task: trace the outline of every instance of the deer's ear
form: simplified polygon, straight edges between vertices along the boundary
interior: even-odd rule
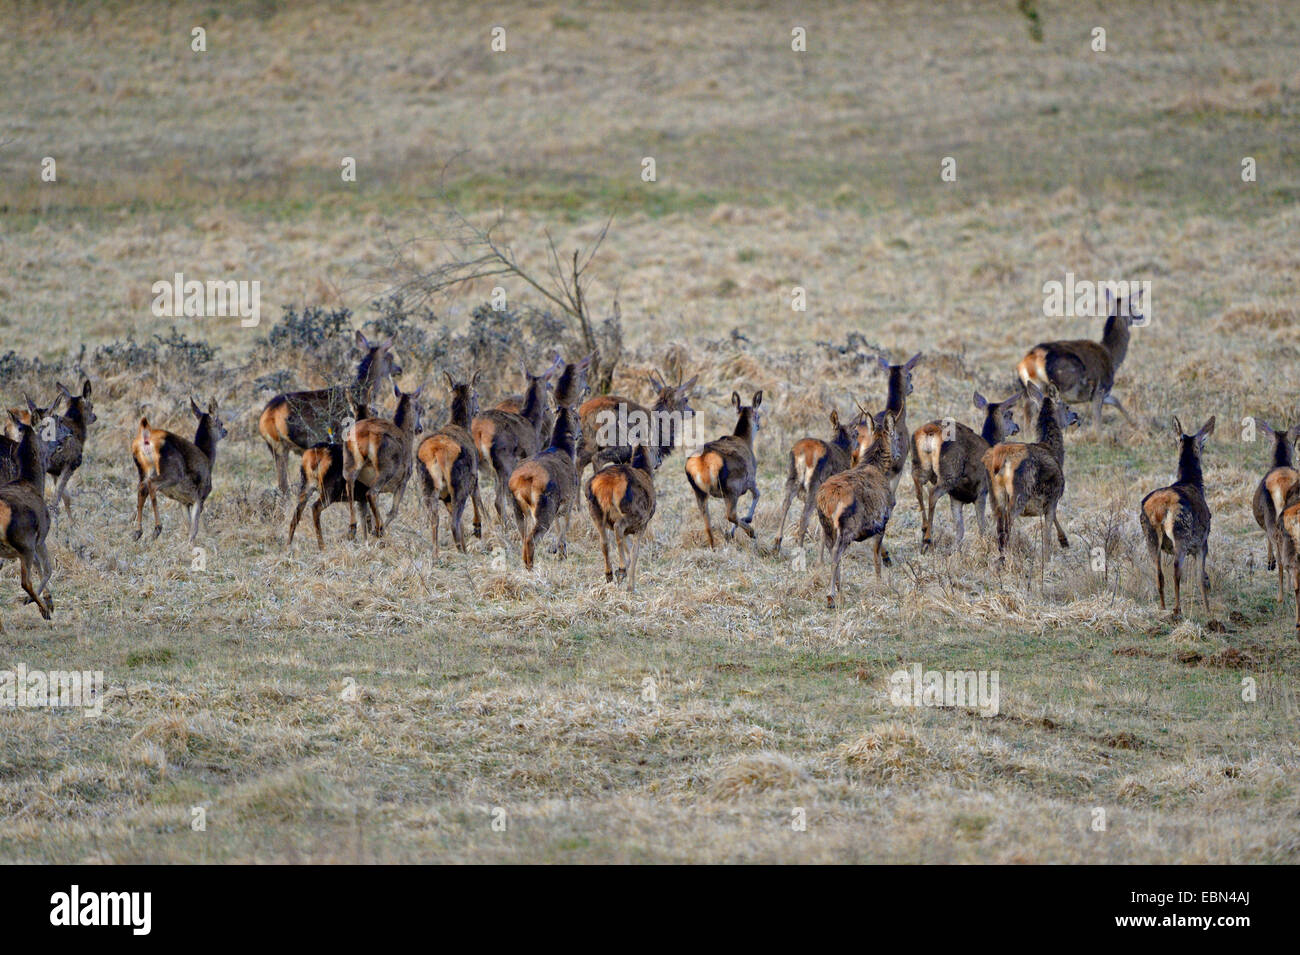
[[[697,375],[678,387],[677,392],[679,396],[684,397],[688,395],[695,385],[698,380],[698,375]]]
[[[358,329],[355,333],[355,342],[360,348],[369,349],[370,344],[363,332]]]
[[[1276,430],[1265,421],[1261,419],[1258,422],[1258,428],[1264,433],[1269,436],[1274,436],[1277,434]]]
[[[394,382],[393,387],[394,395],[399,399],[403,396],[400,388],[396,382]]]
[[[40,416],[40,410],[28,395],[24,394],[25,403],[32,418],[33,424]]]
[[[88,399],[91,397],[92,389],[91,381],[87,378],[83,384],[82,397]]]
[[[203,413],[201,409],[191,395],[190,402],[190,406],[193,414],[197,417],[202,417]]]
[[[1179,418],[1176,415],[1172,417],[1172,422],[1176,437],[1180,442],[1184,432]]]
[[[753,398],[753,402],[752,406],[755,408],[761,406],[762,402],[763,395],[763,391],[759,389],[755,394]]]
[[[738,411],[741,406],[741,399],[738,392],[733,391],[732,400],[733,405]]]
[[[657,374],[657,373],[653,371],[649,373],[648,379],[653,388],[659,391],[663,390],[665,386],[663,382]]]
[[[216,416],[218,409],[218,401],[214,398],[210,400],[208,412],[209,415]]]
[[[1108,285],[1105,289],[1105,295],[1106,309],[1108,317],[1112,312],[1112,310],[1115,300],[1111,289]]]
[[[987,409],[989,402],[977,390],[973,395],[974,406],[979,410],[983,410]]]
[[[480,379],[481,370],[475,370],[472,377],[470,381],[471,387],[476,387]]]
[[[883,355],[878,355],[877,358],[878,364],[881,369],[887,372],[892,368],[888,359],[888,358]]]
[[[1001,403],[1004,410],[1009,410],[1011,406],[1018,402],[1022,395],[1022,393],[1017,392]]]
[[[1203,425],[1196,435],[1198,447],[1204,444],[1205,440],[1214,432],[1217,416],[1211,416]]]
[[[907,361],[904,366],[904,372],[910,372],[912,370],[922,357],[922,353],[918,352]]]
[[[450,373],[444,370],[444,375],[447,381],[449,389],[454,389],[456,383]]]
[[[424,385],[421,383],[414,392],[411,397],[417,399],[422,395]]]
[[[8,409],[7,412],[11,421],[19,430],[24,424],[19,416],[15,414],[12,409]]]
[[[830,413],[830,421],[833,428],[839,428],[839,418],[837,410],[833,409]]]

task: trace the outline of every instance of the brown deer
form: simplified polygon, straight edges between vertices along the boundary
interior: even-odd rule
[[[567,554],[567,536],[573,507],[578,491],[579,476],[576,467],[576,451],[580,430],[576,410],[562,405],[556,411],[554,434],[545,450],[521,462],[512,472],[508,482],[521,535],[524,566],[532,570],[536,542],[543,538],[552,523],[558,519],[557,557],[563,560]]]
[[[68,401],[67,411],[58,418],[59,429],[66,432],[51,451],[47,465],[47,473],[55,478],[55,486],[53,508],[56,512],[61,499],[70,521],[72,517],[71,501],[66,489],[68,482],[81,465],[88,433],[88,426],[98,420],[93,410],[91,381],[86,379],[79,395],[73,395],[68,388],[61,383],[56,383],[61,395]]]
[[[558,356],[551,366],[538,375],[532,375],[525,366],[523,370],[527,383],[524,405],[519,413],[490,409],[471,421],[471,435],[479,455],[480,467],[490,467],[495,478],[495,505],[498,519],[503,527],[506,519],[505,500],[509,478],[517,464],[540,451],[547,410],[547,396],[551,378],[563,363]]]
[[[780,551],[786,520],[791,502],[797,494],[804,502],[798,526],[797,547],[802,548],[809,519],[816,506],[816,492],[827,478],[850,467],[850,458],[858,438],[854,425],[842,423],[836,410],[831,410],[832,437],[828,440],[806,437],[795,442],[789,456],[785,491],[774,549]]]
[[[1291,575],[1296,603],[1296,637],[1300,640],[1300,501],[1291,504],[1281,513],[1278,523],[1279,562]]]
[[[63,397],[60,392],[49,406],[43,408],[36,405],[29,396],[24,395],[25,408],[8,408],[9,420],[5,435],[0,435],[0,484],[16,480],[20,469],[19,448],[21,437],[18,424],[25,424],[37,431],[38,437],[42,442],[47,462],[51,454],[68,438],[70,431],[55,411]],[[42,478],[41,487],[43,494],[45,482]]]
[[[1183,560],[1190,554],[1199,564],[1201,589],[1205,610],[1209,612],[1208,593],[1209,581],[1205,566],[1212,515],[1205,500],[1201,456],[1205,441],[1214,430],[1216,418],[1212,415],[1195,435],[1185,434],[1177,417],[1173,421],[1180,447],[1177,480],[1173,485],[1157,489],[1143,498],[1139,512],[1139,521],[1151,558],[1155,564],[1160,610],[1165,609],[1162,551],[1173,555],[1175,605],[1173,615],[1181,615],[1181,581]]]
[[[1000,566],[1005,565],[1005,555],[1014,521],[1021,516],[1042,516],[1042,559],[1040,565],[1040,591],[1044,588],[1045,566],[1049,555],[1050,531],[1055,526],[1061,548],[1068,547],[1068,540],[1057,518],[1057,508],[1065,487],[1064,469],[1064,430],[1078,422],[1078,415],[1071,410],[1054,385],[1048,384],[1046,395],[1031,381],[1027,387],[1031,401],[1037,409],[1037,441],[1033,443],[998,443],[988,450],[983,457],[996,521]]]
[[[682,439],[683,425],[695,414],[688,401],[699,376],[677,385],[666,385],[662,376],[652,372],[649,380],[656,393],[652,407],[648,408],[623,396],[615,395],[598,396],[583,403],[579,409],[582,431],[578,462],[580,474],[591,462],[597,469],[608,463],[628,463],[635,443],[646,444],[656,470]]]
[[[339,442],[350,421],[370,416],[374,398],[383,382],[401,375],[402,371],[392,353],[392,339],[372,344],[359,329],[354,340],[364,353],[351,384],[315,390],[286,393],[276,396],[266,405],[259,418],[259,431],[271,452],[276,466],[279,494],[288,495],[288,457],[291,452],[300,454],[306,449],[321,443]]]
[[[49,523],[49,515],[43,492],[46,464],[44,443],[32,428],[11,413],[11,420],[19,435],[17,453],[18,469],[16,479],[0,487],[0,559],[15,559],[19,560],[21,585],[44,619],[52,619],[53,600],[47,587],[53,568],[46,546]],[[33,565],[41,576],[39,584],[33,587],[32,576]]]
[[[450,412],[447,424],[421,442],[417,452],[423,499],[430,516],[433,558],[438,560],[439,506],[444,504],[449,512],[453,540],[459,552],[466,552],[463,534],[462,519],[467,500],[473,503],[473,536],[482,538],[481,521],[482,505],[479,493],[479,466],[478,455],[469,428],[479,409],[476,387],[480,375],[476,372],[469,382],[456,382],[449,373],[444,372],[451,395]]]
[[[219,419],[217,402],[213,398],[206,412],[191,398],[190,407],[198,422],[193,443],[167,430],[151,428],[147,418],[142,417],[131,448],[139,479],[137,494],[137,528],[132,539],[140,540],[143,530],[143,508],[146,496],[152,505],[155,522],[153,539],[157,539],[162,530],[157,501],[158,492],[190,509],[189,544],[194,544],[205,502],[212,489],[212,471],[218,442],[227,436],[227,430]]]
[[[875,438],[853,467],[827,478],[816,493],[816,504],[820,523],[831,555],[831,578],[827,598],[827,605],[834,608],[840,595],[840,564],[845,551],[852,542],[873,540],[874,567],[877,578],[881,576],[884,534],[896,500],[891,480],[897,444],[896,439],[897,419],[894,412],[887,409],[882,416]],[[875,427],[875,417],[866,416],[863,425],[868,432]]]
[[[759,410],[764,393],[760,390],[754,394],[751,406],[744,406],[738,392],[733,392],[732,402],[737,414],[737,421],[733,433],[708,443],[696,454],[687,459],[685,469],[704,523],[710,548],[716,548],[708,510],[708,498],[713,497],[724,499],[727,519],[732,525],[726,532],[727,540],[733,539],[736,527],[742,528],[752,539],[756,536],[751,526],[759,494],[756,480],[756,461],[754,455],[754,438],[761,425]],[[751,494],[749,513],[744,519],[738,517],[736,509],[738,498],[747,492]]]
[[[344,449],[342,444],[321,443],[305,450],[300,461],[300,478],[297,505],[289,527],[287,546],[292,549],[295,532],[307,502],[312,499],[312,519],[320,550],[325,549],[320,520],[321,512],[329,506],[346,500],[347,490],[343,472]],[[372,514],[363,507],[362,516],[368,534],[372,526]],[[358,480],[357,485],[364,500],[370,488]],[[355,539],[355,526],[349,531],[349,539]]]
[[[565,363],[554,385],[553,398],[557,406],[572,407],[579,403],[589,391],[586,377],[596,353],[594,351],[576,363]],[[507,396],[495,405],[493,409],[521,415],[527,398],[525,394],[516,394]],[[554,415],[548,406],[544,408],[543,421],[539,434],[548,435],[554,431]]]
[[[364,485],[363,508],[368,505],[374,518],[376,538],[383,536],[386,522],[391,523],[398,514],[405,489],[413,470],[414,441],[423,428],[423,408],[419,400],[423,390],[423,385],[410,394],[393,385],[397,405],[393,420],[371,417],[359,419],[345,432],[343,444],[343,473],[350,513],[349,540],[355,537],[356,521],[355,504],[357,483]],[[376,500],[380,493],[391,493],[392,503],[386,519],[380,517]],[[368,538],[369,528],[363,525],[363,532]]]
[[[985,513],[988,490],[988,475],[983,464],[983,457],[990,448],[1020,431],[1012,416],[1019,393],[1002,402],[991,403],[976,391],[973,396],[975,407],[985,413],[981,433],[951,419],[935,420],[919,427],[911,439],[911,472],[922,521],[922,551],[928,550],[932,545],[935,503],[947,494],[956,534],[955,545],[959,547],[964,537],[964,505],[973,503],[981,538],[985,533]],[[931,484],[927,502],[923,496],[923,487]]]
[[[1133,323],[1144,318],[1137,310],[1140,306],[1140,292],[1126,299],[1117,299],[1108,288],[1106,298],[1108,314],[1101,341],[1074,340],[1039,343],[1017,364],[1017,375],[1023,389],[1033,383],[1042,391],[1051,383],[1067,401],[1091,403],[1095,431],[1100,432],[1103,404],[1114,405],[1131,424],[1132,418],[1117,397],[1111,393],[1115,378],[1127,352]]]
[[[640,547],[656,509],[656,495],[653,478],[655,468],[653,452],[646,445],[640,444],[635,448],[629,464],[611,464],[595,472],[587,482],[585,492],[592,520],[600,537],[607,582],[615,582],[615,575],[611,567],[608,534],[613,533],[619,557],[618,581],[626,580],[629,594],[635,591],[636,569]],[[626,552],[626,540],[632,538],[630,564]]]
[[[1277,518],[1288,504],[1300,499],[1300,474],[1293,466],[1293,446],[1300,438],[1300,424],[1279,432],[1266,422],[1261,421],[1259,428],[1274,441],[1270,469],[1258,485],[1252,501],[1253,514],[1258,524],[1265,532],[1267,544],[1267,567],[1270,572],[1276,568],[1279,572],[1279,600],[1283,597],[1284,572],[1277,564],[1275,542],[1277,530]]]

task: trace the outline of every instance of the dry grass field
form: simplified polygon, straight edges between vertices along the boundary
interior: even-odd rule
[[[638,5],[611,0],[482,13],[476,4],[248,2],[225,4],[0,4],[0,352],[0,397],[11,405],[91,376],[97,418],[73,492],[75,520],[59,515],[51,532],[56,610],[50,623],[22,603],[13,562],[0,576],[0,668],[103,670],[103,716],[25,708],[0,711],[0,860],[8,862],[1294,862],[1300,859],[1300,652],[1290,599],[1280,607],[1249,502],[1269,452],[1242,420],[1299,421],[1300,6],[1280,3],[1041,3],[1042,43],[1012,2]],[[678,452],[657,473],[659,505],[634,596],[604,584],[598,541],[584,511],[575,517],[567,562],[543,549],[532,575],[491,535],[433,558],[416,484],[383,543],[346,542],[343,508],[325,512],[326,552],[301,530],[292,553],[256,416],[273,391],[257,380],[282,370],[297,388],[326,385],[300,356],[259,345],[286,306],[350,307],[358,328],[393,280],[393,251],[437,264],[440,191],[477,222],[505,212],[507,236],[523,260],[543,266],[548,229],[563,250],[590,243],[613,214],[589,295],[603,316],[617,290],[626,347],[616,390],[645,401],[651,369],[701,376],[694,403],[709,437],[731,430],[730,393],[764,390],[757,537],[708,550]],[[957,552],[946,505],[937,508],[938,547],[924,555],[910,476],[904,475],[887,537],[894,563],[877,582],[865,545],[845,558],[843,607],[828,611],[816,540],[772,550],[789,446],[805,433],[826,437],[828,411],[884,403],[874,356],[923,354],[907,409],[911,428],[945,414],[975,425],[971,391],[1005,398],[1019,357],[1039,340],[1100,336],[1098,320],[1043,318],[1043,284],[1068,272],[1095,279],[1150,279],[1153,297],[1115,386],[1137,425],[1109,410],[1101,437],[1084,428],[1068,435],[1062,521],[1072,540],[1036,586],[1037,521],[1023,520],[1005,573],[971,516]],[[1136,517],[1139,499],[1174,475],[1173,413],[1190,427],[1218,415],[1206,453],[1211,613],[1189,591],[1184,620],[1161,615]],[[166,503],[160,540],[135,542],[130,440],[138,417],[189,434],[188,395],[217,398],[228,421],[196,567],[177,504]],[[150,286],[174,275],[261,281],[263,323],[154,317]],[[1001,712],[892,706],[889,675],[916,662],[933,670],[998,670]],[[424,382],[433,423],[445,413],[441,369],[398,341],[406,389]],[[488,280],[429,302],[441,322],[460,329],[492,290]],[[172,328],[219,351],[156,344]],[[792,27],[807,28],[807,52],[791,51]],[[341,181],[342,157],[356,158],[357,182]],[[791,287],[807,289],[807,311],[791,310]],[[942,158],[956,158],[957,181],[940,181]],[[1107,29],[1107,52],[1089,49],[1095,26]],[[206,28],[207,51],[190,51],[193,27]],[[40,180],[45,156],[57,160],[57,182]],[[506,27],[507,51],[489,48],[496,25]]]

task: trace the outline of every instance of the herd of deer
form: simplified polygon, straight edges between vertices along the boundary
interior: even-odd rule
[[[393,383],[397,409],[390,421],[374,410],[382,386],[402,374],[389,341],[375,343],[356,333],[363,357],[351,384],[279,395],[260,413],[259,430],[275,461],[279,492],[287,496],[289,455],[301,454],[297,503],[287,531],[289,546],[309,500],[318,547],[325,548],[319,515],[327,506],[346,501],[350,513],[349,540],[355,537],[359,501],[364,535],[380,537],[398,513],[408,479],[418,470],[436,560],[441,508],[448,510],[454,545],[464,553],[463,512],[472,503],[474,536],[482,537],[481,472],[492,473],[497,522],[504,529],[509,506],[520,535],[524,567],[533,569],[537,544],[553,525],[557,527],[556,555],[565,557],[570,518],[581,495],[601,541],[606,581],[624,581],[634,591],[639,548],[656,510],[655,473],[680,440],[695,379],[672,386],[652,374],[655,397],[650,409],[618,394],[584,399],[591,355],[570,364],[558,358],[538,375],[523,368],[526,389],[484,412],[478,407],[477,373],[464,382],[446,374],[450,411],[445,426],[423,438],[423,387],[407,393]],[[883,541],[908,457],[920,515],[922,552],[933,546],[935,504],[948,497],[958,547],[964,538],[963,506],[972,503],[983,536],[986,502],[992,502],[1000,564],[1004,563],[1013,524],[1019,517],[1041,517],[1040,590],[1054,530],[1061,547],[1069,546],[1057,512],[1065,487],[1065,431],[1080,420],[1068,403],[1089,403],[1096,430],[1107,403],[1132,419],[1111,391],[1140,302],[1109,297],[1103,339],[1048,342],[1035,347],[1017,364],[1018,390],[1000,403],[973,394],[984,421],[978,432],[947,417],[908,432],[905,410],[919,353],[900,366],[878,358],[889,379],[885,407],[874,415],[861,406],[850,421],[830,412],[831,438],[801,438],[791,448],[775,547],[779,553],[791,501],[803,499],[796,540],[801,548],[815,509],[831,564],[828,605],[840,599],[840,564],[851,542],[872,541],[876,576],[891,562]],[[10,409],[10,436],[0,438],[0,559],[18,558],[23,588],[47,620],[54,605],[48,589],[52,568],[45,543],[51,518],[44,495],[46,474],[56,478],[54,502],[72,513],[66,483],[80,465],[88,425],[95,421],[89,380],[77,396],[62,385],[52,406]],[[1160,607],[1166,609],[1163,553],[1172,557],[1175,616],[1180,614],[1183,564],[1193,558],[1208,613],[1207,552],[1211,518],[1204,491],[1200,455],[1216,423],[1213,416],[1192,435],[1174,418],[1179,443],[1178,480],[1143,497],[1138,518],[1155,570]],[[190,400],[198,425],[193,441],[142,420],[130,447],[138,475],[135,539],[142,537],[144,500],[153,505],[155,539],[161,533],[158,493],[188,507],[191,545],[210,492],[217,443],[227,435],[214,400],[204,409]],[[684,468],[712,549],[716,544],[708,506],[711,497],[723,500],[729,540],[738,529],[754,539],[753,519],[759,495],[754,444],[764,397],[760,390],[748,404],[734,391],[735,428],[687,457]],[[1273,443],[1272,465],[1254,493],[1253,512],[1267,539],[1269,569],[1278,571],[1280,602],[1289,572],[1296,602],[1296,633],[1300,637],[1300,476],[1292,456],[1300,425],[1280,431],[1262,424]],[[1036,440],[1014,443],[1017,406]],[[662,423],[650,429],[609,428],[614,420]],[[377,498],[387,492],[393,499],[386,517],[380,515]],[[740,517],[737,501],[750,494],[748,513]],[[618,570],[611,565],[610,534],[618,550]]]

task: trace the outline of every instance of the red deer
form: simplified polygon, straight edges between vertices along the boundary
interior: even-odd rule
[[[567,554],[567,536],[574,502],[577,497],[579,478],[576,468],[576,451],[579,432],[577,413],[571,407],[559,406],[556,412],[554,433],[550,443],[545,450],[521,462],[510,475],[509,486],[521,535],[524,566],[532,570],[536,542],[542,539],[553,522],[559,519],[557,557],[562,560]]]
[[[479,494],[479,466],[478,455],[469,428],[479,409],[476,388],[479,376],[477,371],[469,382],[457,382],[445,372],[451,395],[450,413],[447,424],[420,444],[417,452],[423,499],[430,516],[433,557],[438,560],[439,506],[445,505],[449,513],[453,540],[459,552],[466,552],[463,534],[462,519],[467,500],[473,503],[473,535],[480,538],[482,505]]]
[[[319,549],[324,550],[324,543],[320,520],[321,512],[333,504],[345,501],[347,492],[343,474],[344,449],[342,444],[321,443],[305,450],[300,461],[300,478],[297,505],[289,527],[287,546],[292,549],[295,532],[306,504],[315,495],[312,505],[312,518]],[[361,514],[368,534],[371,528],[372,516],[364,507]],[[358,486],[364,499],[370,488],[358,480]],[[355,526],[349,533],[349,539],[355,539]]]
[[[578,362],[565,364],[554,385],[553,395],[556,406],[573,407],[589,392],[586,376],[596,353],[594,351]],[[509,395],[497,403],[493,409],[521,415],[526,401],[526,394]],[[539,433],[543,435],[550,435],[554,429],[554,416],[548,405],[544,410],[542,426]]]
[[[9,422],[6,435],[0,435],[0,485],[17,479],[20,468],[19,448],[21,439],[19,424],[25,424],[37,431],[47,461],[50,454],[70,434],[67,428],[54,412],[62,398],[61,392],[47,408],[39,408],[28,396],[24,395],[26,408],[8,408]],[[43,494],[45,481],[43,476],[39,486]]]
[[[956,533],[955,546],[960,546],[964,536],[963,505],[973,503],[981,538],[985,532],[985,509],[988,490],[988,476],[983,464],[984,454],[992,447],[1020,431],[1013,418],[1014,406],[1019,398],[1017,394],[1002,402],[991,403],[976,391],[973,397],[976,408],[985,412],[982,430],[978,434],[966,425],[947,419],[931,421],[917,429],[911,439],[911,472],[922,521],[922,551],[928,550],[932,545],[935,503],[947,494]],[[931,484],[927,503],[923,496],[923,486]]]
[[[1252,503],[1254,517],[1266,536],[1268,570],[1279,569],[1279,601],[1283,595],[1284,575],[1275,558],[1275,541],[1277,529],[1277,518],[1288,504],[1300,499],[1300,474],[1293,466],[1293,446],[1300,438],[1300,424],[1279,432],[1262,420],[1259,428],[1273,440],[1273,450],[1270,469],[1258,485]]]
[[[44,444],[33,428],[11,413],[11,419],[19,435],[16,455],[18,466],[16,479],[0,487],[0,559],[15,559],[19,560],[21,585],[44,619],[51,619],[53,600],[47,587],[53,568],[45,545],[49,526],[49,513],[44,499],[43,488],[46,465]],[[33,587],[32,576],[33,565],[41,576],[39,584]]]
[[[706,528],[710,549],[716,547],[708,511],[708,498],[713,497],[724,499],[727,519],[732,525],[726,532],[727,540],[733,539],[737,526],[754,539],[752,522],[759,494],[756,479],[756,462],[753,451],[755,435],[761,426],[759,409],[763,394],[761,390],[754,394],[751,406],[744,406],[738,393],[733,391],[732,402],[737,414],[737,422],[732,433],[704,445],[702,449],[686,461],[685,470]],[[738,498],[747,492],[751,494],[749,513],[744,519],[738,517],[736,509]]]
[[[495,502],[497,516],[503,527],[506,519],[505,502],[509,477],[519,462],[537,453],[541,448],[550,379],[564,362],[557,357],[551,366],[538,375],[531,375],[525,366],[523,370],[527,383],[524,405],[519,413],[490,409],[471,421],[471,434],[479,456],[480,468],[491,467],[495,480]]]
[[[579,410],[582,430],[578,462],[580,474],[592,461],[597,469],[608,463],[628,463],[635,443],[646,444],[656,470],[682,438],[681,431],[685,422],[695,414],[689,403],[690,394],[699,376],[677,385],[666,385],[662,377],[652,373],[649,380],[656,393],[653,406],[649,408],[620,395],[598,396],[583,403]]]
[[[275,461],[279,494],[288,495],[288,457],[320,443],[339,442],[350,421],[369,416],[375,396],[384,380],[398,376],[403,372],[391,353],[392,339],[377,344],[368,341],[362,332],[357,331],[355,341],[365,352],[351,384],[315,390],[279,394],[266,405],[259,418],[259,430]],[[356,409],[365,409],[359,415]]]
[[[1165,609],[1162,551],[1173,555],[1175,605],[1173,615],[1181,615],[1181,581],[1183,560],[1190,554],[1199,564],[1201,589],[1205,610],[1209,612],[1208,593],[1209,581],[1205,566],[1212,515],[1205,500],[1201,456],[1205,441],[1214,430],[1216,418],[1212,416],[1195,435],[1185,435],[1177,418],[1173,422],[1180,445],[1177,480],[1173,485],[1157,489],[1143,498],[1139,512],[1139,521],[1151,558],[1155,564],[1160,610]]]
[[[1042,392],[1051,383],[1067,401],[1092,403],[1094,431],[1100,432],[1103,404],[1114,405],[1131,424],[1134,420],[1111,391],[1115,378],[1127,352],[1133,323],[1144,318],[1138,311],[1140,293],[1125,299],[1115,299],[1108,288],[1106,294],[1108,313],[1101,341],[1074,340],[1040,343],[1028,352],[1017,366],[1017,374],[1023,389],[1033,382]]]
[[[63,501],[68,518],[72,517],[70,497],[65,490],[68,482],[81,465],[88,433],[88,426],[97,420],[91,399],[92,387],[88,379],[83,382],[81,393],[75,396],[61,383],[56,383],[60,393],[68,402],[67,411],[58,417],[58,426],[61,436],[49,456],[47,471],[55,480],[53,509],[57,511],[59,500]]]
[[[832,435],[829,441],[808,437],[795,442],[789,456],[785,493],[774,549],[780,551],[786,520],[791,502],[797,494],[804,502],[798,526],[797,547],[802,548],[810,515],[815,510],[817,490],[827,478],[850,467],[850,459],[857,437],[853,426],[842,423],[836,410],[830,412]]]
[[[195,541],[204,505],[212,489],[212,473],[218,441],[227,436],[227,431],[219,419],[217,401],[212,399],[205,413],[191,397],[191,411],[198,420],[195,438],[192,442],[166,430],[151,428],[147,418],[141,418],[138,431],[130,447],[139,478],[137,493],[137,528],[132,539],[140,540],[143,530],[143,508],[146,497],[151,501],[155,520],[153,539],[157,539],[162,530],[157,501],[157,493],[177,501],[190,511],[190,545]]]
[[[890,476],[893,470],[896,441],[897,420],[893,411],[885,410],[874,439],[853,467],[827,478],[816,493],[816,503],[819,519],[831,556],[831,579],[827,597],[827,605],[834,608],[840,595],[840,564],[845,551],[851,543],[873,539],[874,567],[877,578],[881,576],[884,536],[895,502]],[[863,427],[868,431],[875,427],[873,417],[866,416]]]
[[[635,447],[629,464],[610,464],[594,473],[586,484],[586,496],[592,520],[600,537],[607,582],[613,582],[616,577],[611,567],[608,534],[613,533],[619,557],[618,581],[626,580],[629,593],[634,593],[639,550],[656,508],[656,495],[653,478],[655,467],[653,454],[645,444]],[[630,564],[627,558],[625,543],[628,537],[632,538]]]
[[[1014,521],[1021,516],[1042,516],[1042,559],[1040,565],[1040,591],[1044,588],[1045,567],[1049,554],[1050,531],[1055,526],[1061,547],[1068,547],[1068,540],[1055,513],[1065,488],[1064,465],[1064,429],[1078,423],[1078,416],[1061,397],[1055,386],[1049,384],[1045,395],[1032,381],[1027,387],[1030,400],[1037,409],[1037,443],[998,443],[985,453],[983,460],[988,476],[989,491],[996,520],[1000,566],[1005,565],[1005,555]]]
[[[354,539],[356,524],[355,502],[357,483],[364,485],[363,507],[369,506],[374,519],[375,537],[383,537],[386,522],[391,523],[398,514],[406,486],[412,473],[415,436],[421,433],[423,425],[423,408],[419,401],[423,386],[407,394],[394,384],[394,393],[398,400],[393,420],[371,417],[359,419],[345,432],[343,443],[343,478],[346,486],[350,515],[349,539]],[[393,500],[386,519],[380,517],[377,502],[379,493],[391,493]],[[363,524],[363,532],[368,538],[369,528]]]
[[[1288,506],[1282,513],[1278,522],[1279,560],[1291,575],[1296,603],[1296,637],[1300,640],[1300,500]]]

